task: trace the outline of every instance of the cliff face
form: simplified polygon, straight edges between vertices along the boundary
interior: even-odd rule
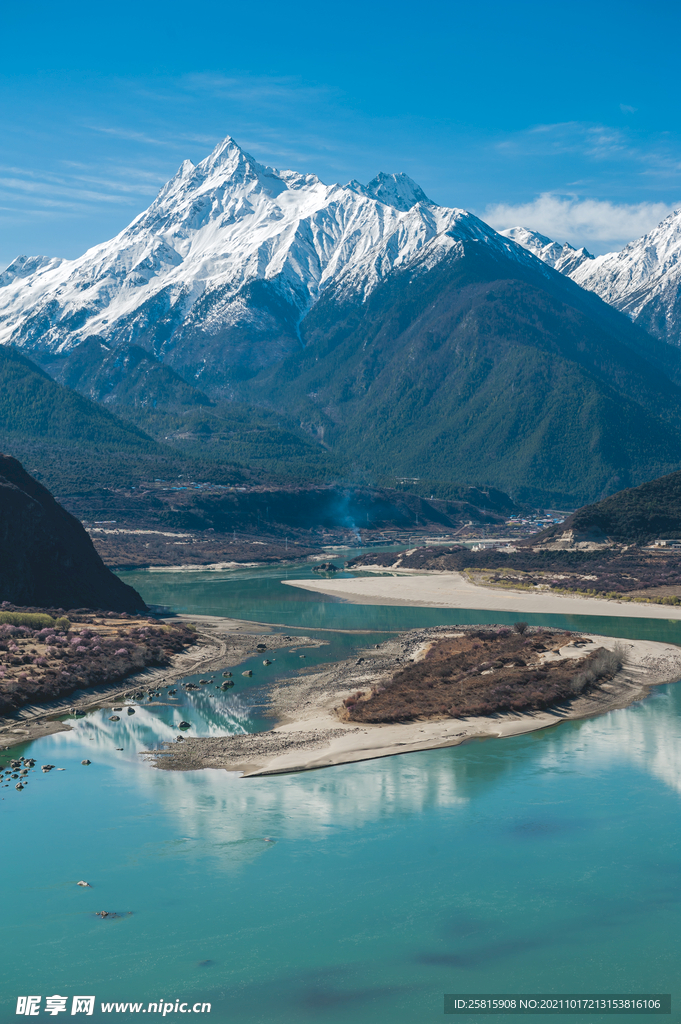
[[[55,501],[50,492],[27,473],[16,459],[0,454],[0,600],[26,606],[104,609],[129,612],[144,611],[146,606],[139,594],[113,574],[103,563],[82,525]]]

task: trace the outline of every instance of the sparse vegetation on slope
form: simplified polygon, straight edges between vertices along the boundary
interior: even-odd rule
[[[655,480],[621,491],[598,502],[579,509],[559,526],[553,527],[534,538],[533,542],[545,543],[558,540],[564,533],[572,533],[576,541],[583,539],[607,539],[626,544],[637,544],[648,543],[658,538],[681,538],[681,472],[675,472]]]
[[[476,551],[461,546],[419,548],[409,553],[369,553],[350,561],[349,568],[356,569],[373,565],[414,570],[468,572],[473,582],[517,589],[544,589],[553,591],[622,599],[650,600],[658,603],[681,604],[681,552],[663,548],[657,549],[625,548],[615,546],[603,549],[534,550],[528,547],[509,552],[491,549]]]

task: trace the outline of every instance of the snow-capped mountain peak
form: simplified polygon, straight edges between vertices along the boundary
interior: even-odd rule
[[[20,255],[8,266],[4,272],[0,273],[0,288],[16,280],[26,278],[40,271],[61,265],[64,261],[58,257],[36,256],[31,257],[24,255]]]
[[[366,186],[354,179],[347,184],[345,188],[365,197],[374,199],[397,210],[407,212],[417,204],[422,203],[428,206],[435,206],[418,184],[405,173],[389,174],[380,171]]]
[[[405,173],[389,174],[380,171],[366,186],[366,193],[381,202],[402,211],[406,211],[421,202],[427,205],[433,205],[419,185]]]
[[[576,249],[567,243],[562,245],[539,233],[519,226],[499,232],[504,236],[513,240],[535,255],[554,269],[567,276],[572,276],[573,272],[586,261],[593,260],[594,256],[585,248]]]
[[[94,247],[76,260],[22,259],[3,274],[0,289],[0,341],[55,352],[67,351],[94,334],[110,345],[140,341],[159,354],[194,349],[193,367],[204,348],[223,350],[225,366],[233,359],[235,346],[249,365],[262,365],[298,342],[298,324],[327,288],[362,299],[396,267],[430,267],[451,252],[461,255],[464,243],[483,243],[516,260],[533,260],[519,247],[464,210],[436,206],[407,174],[379,174],[368,184],[327,185],[314,175],[264,166],[228,137],[196,165],[186,159],[146,209],[114,238]]]
[[[515,227],[501,232],[586,289],[591,290],[654,335],[675,345],[681,345],[681,210],[676,210],[643,237],[633,241],[620,251],[594,257],[585,249],[576,250],[568,245],[562,245],[526,228]]]

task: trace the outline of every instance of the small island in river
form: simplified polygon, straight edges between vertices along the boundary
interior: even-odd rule
[[[501,626],[448,626],[404,632],[355,658],[300,673],[271,687],[269,712],[278,724],[269,731],[246,735],[183,739],[146,754],[158,768],[172,770],[220,768],[250,776],[294,772],[408,752],[456,745],[471,739],[512,736],[556,725],[563,720],[591,717],[627,705],[646,695],[651,686],[681,679],[681,649],[669,644],[572,633],[556,629],[530,628],[519,622],[514,630]]]

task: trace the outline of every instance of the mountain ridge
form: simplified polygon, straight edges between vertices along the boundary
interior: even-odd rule
[[[620,251],[594,257],[584,249],[576,250],[566,244],[562,246],[537,232],[521,227],[506,229],[501,234],[516,241],[550,266],[569,277],[582,287],[595,293],[610,305],[629,316],[632,321],[658,339],[676,346],[681,346],[681,210],[675,210],[644,236],[631,242]]]
[[[500,234],[467,211],[436,206],[407,175],[380,173],[367,184],[325,185],[316,176],[262,166],[228,137],[197,165],[186,160],[149,206],[115,237],[71,261],[24,257],[4,273],[0,296],[0,340],[11,340],[76,390],[121,413],[162,441],[170,436],[200,447],[212,436],[212,454],[236,453],[240,445],[266,464],[265,448],[273,437],[280,453],[294,453],[301,470],[320,462],[317,480],[348,470],[349,482],[369,485],[405,477],[427,478],[438,491],[453,484],[494,486],[523,500],[578,503],[677,468],[681,463],[681,351],[656,338],[571,278],[602,259],[517,228]],[[229,408],[238,408],[244,430],[230,430]],[[261,416],[255,433],[247,427]]]
[[[585,295],[583,309],[567,304],[576,286],[546,291],[544,279],[529,268],[526,275],[503,276],[510,268],[485,250],[468,247],[465,260],[454,257],[418,274],[410,266],[394,273],[362,304],[342,303],[329,291],[303,323],[305,348],[252,380],[253,393],[268,393],[274,406],[294,411],[334,450],[342,450],[355,465],[434,480],[456,479],[461,483],[489,482],[522,501],[580,502],[655,475],[655,466],[677,469],[681,457],[678,408],[681,390],[632,347],[621,343],[621,333],[637,329],[606,306],[602,323],[590,317],[591,300],[602,306],[596,297]],[[371,423],[371,444],[367,444],[366,423]]]
[[[558,526],[552,526],[525,543],[540,544],[562,542],[570,544],[586,541],[607,541],[626,544],[645,544],[660,538],[681,539],[681,472],[677,472],[643,483],[637,487],[624,489],[602,500],[579,509]]]
[[[149,206],[113,239],[92,248],[74,261],[23,257],[4,272],[0,296],[0,342],[54,354],[69,350],[90,335],[98,335],[106,344],[134,343],[143,345],[193,379],[207,378],[206,365],[227,384],[231,370],[246,375],[278,360],[300,345],[298,324],[329,286],[366,297],[388,273],[426,251],[434,263],[462,241],[481,239],[522,263],[532,259],[525,251],[464,210],[435,206],[408,176],[379,174],[369,184],[325,185],[316,176],[261,166],[228,137],[195,166],[186,160]]]

